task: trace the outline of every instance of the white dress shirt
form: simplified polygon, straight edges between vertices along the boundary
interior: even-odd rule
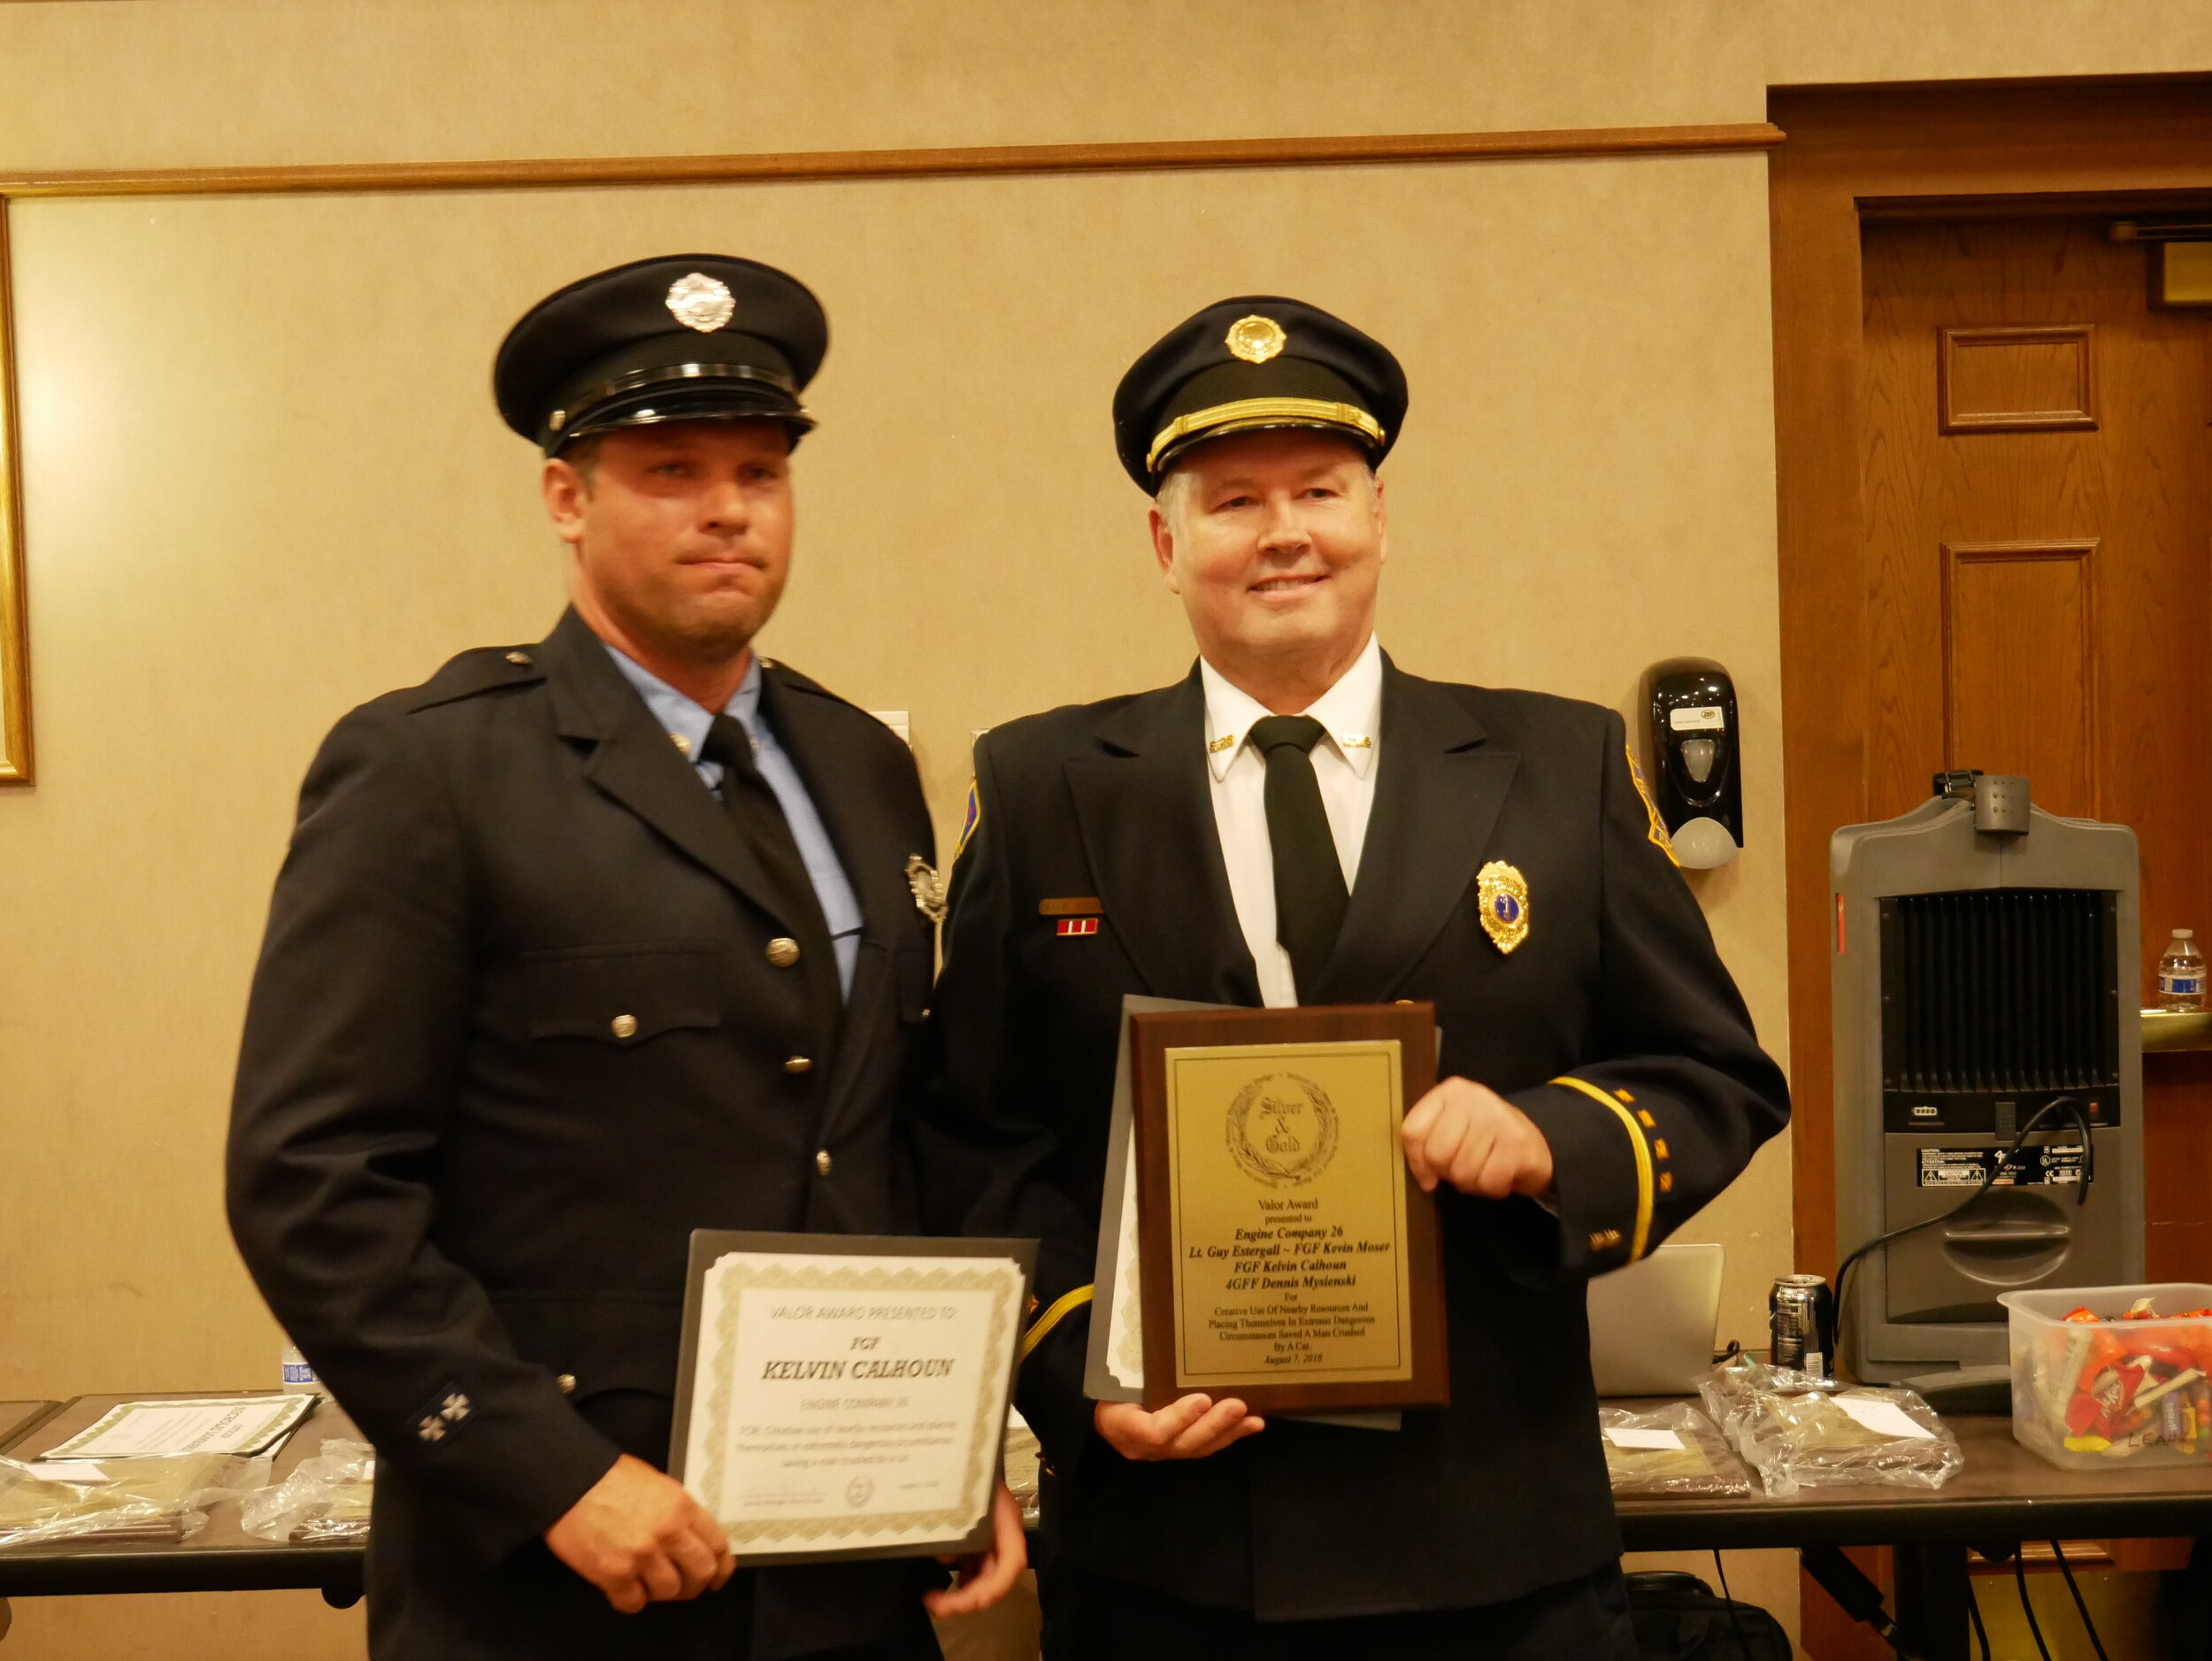
[[[1288,1007],[1298,1003],[1291,957],[1278,940],[1272,854],[1264,804],[1265,759],[1247,740],[1251,726],[1271,712],[1233,685],[1202,657],[1211,799],[1233,901],[1256,966],[1263,1000],[1268,1007]],[[1325,732],[1310,754],[1348,890],[1355,886],[1372,805],[1379,746],[1382,680],[1379,645],[1372,636],[1359,657],[1331,688],[1302,712],[1320,721]]]

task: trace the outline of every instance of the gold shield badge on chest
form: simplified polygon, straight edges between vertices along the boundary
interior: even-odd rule
[[[1494,860],[1482,866],[1478,874],[1478,900],[1483,928],[1502,953],[1510,954],[1528,936],[1530,907],[1528,884],[1513,865]]]

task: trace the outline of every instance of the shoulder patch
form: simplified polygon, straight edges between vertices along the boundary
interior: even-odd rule
[[[972,774],[965,799],[963,824],[956,843],[952,862],[956,866],[979,823],[979,798],[977,778]]]
[[[449,659],[431,679],[405,695],[405,708],[413,712],[502,688],[543,681],[546,673],[536,663],[533,647],[485,647],[465,651]]]
[[[1642,774],[1632,744],[1624,742],[1624,750],[1632,782],[1646,809],[1648,821],[1647,838],[1664,853],[1671,863],[1679,867],[1680,862],[1671,845],[1671,842]]]

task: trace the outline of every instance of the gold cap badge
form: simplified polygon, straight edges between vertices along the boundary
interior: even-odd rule
[[[677,280],[669,289],[664,304],[679,323],[700,333],[716,332],[727,324],[734,313],[734,302],[729,288],[717,279],[695,272]]]
[[[1512,865],[1494,860],[1482,866],[1478,874],[1478,902],[1483,928],[1502,953],[1509,954],[1526,938],[1529,927],[1529,890],[1525,878]]]
[[[1281,352],[1286,342],[1286,335],[1281,326],[1271,319],[1254,314],[1240,319],[1232,325],[1225,337],[1225,344],[1232,354],[1240,360],[1256,365],[1268,361]]]

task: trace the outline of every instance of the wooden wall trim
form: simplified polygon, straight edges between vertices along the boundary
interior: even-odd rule
[[[22,506],[17,422],[17,399],[6,202],[0,197],[0,783],[28,783],[34,777]]]
[[[393,191],[689,184],[1416,163],[1765,150],[1784,141],[1780,128],[1763,123],[1462,133],[750,153],[694,156],[196,168],[49,171],[0,174],[0,198]]]

